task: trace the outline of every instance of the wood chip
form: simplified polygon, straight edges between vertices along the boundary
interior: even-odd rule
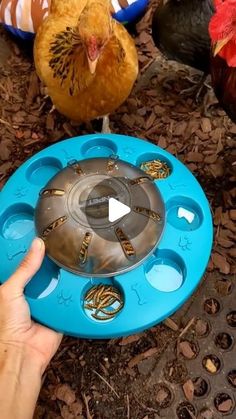
[[[55,390],[55,397],[60,400],[64,402],[68,405],[70,405],[74,403],[76,399],[76,397],[75,392],[71,389],[69,385],[65,384],[61,384],[57,386]]]
[[[127,337],[122,338],[122,339],[119,343],[120,346],[125,346],[138,341],[141,337],[141,335],[137,334],[136,335],[132,335]]]
[[[218,206],[215,210],[214,215],[214,223],[215,225],[219,225],[221,223],[222,217],[222,213],[223,211],[221,205],[219,208]]]
[[[181,341],[183,342],[179,342],[178,347],[179,351],[182,355],[188,359],[193,359],[195,356],[195,354],[191,347],[190,342],[186,341]]]
[[[158,351],[158,348],[154,347],[155,348],[150,348],[150,349],[142,353],[137,355],[130,360],[127,367],[132,368],[140,362],[145,359],[155,355]]]
[[[229,214],[232,221],[236,221],[236,209],[233,209],[229,211]]]
[[[163,404],[163,402],[167,399],[168,395],[167,391],[163,388],[159,388],[161,389],[157,392],[156,400],[159,405]]]
[[[208,118],[202,118],[201,121],[201,126],[202,130],[204,133],[208,133],[211,132],[212,127],[211,122],[212,121]]]
[[[37,96],[38,96],[40,92],[39,87],[39,80],[37,75],[35,71],[33,71],[30,76],[29,80],[29,84],[28,91],[26,99],[26,106],[28,106],[32,104]]]
[[[177,331],[179,330],[179,326],[170,318],[168,318],[163,321],[163,322],[165,326],[176,332]]]
[[[187,380],[183,385],[183,389],[186,399],[190,402],[192,402],[194,394],[194,385],[191,379]]]
[[[7,161],[9,158],[11,154],[11,145],[9,141],[8,140],[4,140],[0,142],[0,160],[5,161]]]
[[[212,255],[212,260],[215,267],[219,268],[220,272],[224,274],[229,274],[230,272],[230,265],[227,261],[225,256],[223,256],[218,253],[214,252]]]
[[[232,400],[230,399],[228,399],[224,401],[218,405],[218,410],[221,412],[229,412],[231,410],[232,406]]]
[[[217,281],[215,286],[218,293],[222,296],[227,296],[230,292],[232,288],[232,286],[231,281],[222,279]]]
[[[201,319],[197,319],[196,323],[195,328],[196,333],[200,336],[204,336],[207,332],[208,331],[208,327],[207,322]]]
[[[204,159],[204,155],[203,157],[202,153],[196,152],[189,152],[186,157],[186,159],[188,162],[192,162],[197,163],[198,161],[198,163],[203,161]]]

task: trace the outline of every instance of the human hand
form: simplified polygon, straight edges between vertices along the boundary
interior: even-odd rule
[[[31,247],[26,257],[22,262],[16,271],[0,288],[0,345],[4,345],[19,348],[24,353],[27,358],[36,363],[42,374],[58,348],[62,339],[62,335],[42,325],[36,323],[31,319],[29,307],[24,295],[24,288],[30,280],[39,269],[42,263],[45,253],[45,248],[44,243],[41,239],[37,238],[33,242]]]

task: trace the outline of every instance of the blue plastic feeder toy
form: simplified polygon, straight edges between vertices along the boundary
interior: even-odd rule
[[[139,332],[160,322],[177,310],[194,292],[205,271],[211,251],[213,232],[211,214],[206,196],[196,179],[186,167],[169,153],[150,143],[136,138],[119,135],[93,134],[66,140],[43,150],[24,163],[7,182],[0,195],[0,239],[1,253],[0,278],[3,283],[13,272],[26,254],[35,235],[39,235],[45,242],[47,255],[40,270],[26,287],[25,294],[30,307],[32,316],[36,321],[69,335],[87,338],[112,338]]]
[[[127,7],[123,8],[119,7],[119,2],[120,1],[116,0],[111,3],[117,3],[117,9],[116,13],[113,14],[113,17],[118,21],[124,24],[128,24],[136,22],[141,18],[147,8],[149,0],[132,0],[128,2],[130,3]]]

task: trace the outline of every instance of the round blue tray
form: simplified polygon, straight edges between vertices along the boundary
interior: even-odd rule
[[[114,153],[122,159],[138,166],[147,160],[159,159],[166,162],[172,170],[168,178],[155,181],[165,203],[166,215],[166,223],[163,235],[156,251],[140,266],[127,273],[108,278],[88,278],[78,276],[60,268],[46,257],[41,269],[26,287],[25,294],[34,319],[52,328],[70,335],[89,338],[109,338],[132,334],[157,324],[177,310],[192,294],[202,277],[206,268],[211,250],[213,235],[211,212],[205,194],[196,179],[186,167],[169,153],[150,143],[136,138],[119,135],[109,135],[93,134],[79,137],[60,142],[38,153],[23,164],[8,181],[0,195],[0,243],[1,253],[0,278],[3,283],[14,271],[26,253],[35,234],[34,223],[34,211],[40,191],[54,175],[71,161],[94,157],[108,157]],[[84,297],[90,288],[101,283],[111,285],[118,288],[124,299],[124,306],[114,319],[107,321],[94,320],[84,308]]]

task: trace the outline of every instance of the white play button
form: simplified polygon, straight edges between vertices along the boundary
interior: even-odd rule
[[[118,220],[124,216],[131,212],[131,208],[124,204],[113,198],[110,198],[109,201],[109,210],[108,217],[110,222],[113,222]]]

